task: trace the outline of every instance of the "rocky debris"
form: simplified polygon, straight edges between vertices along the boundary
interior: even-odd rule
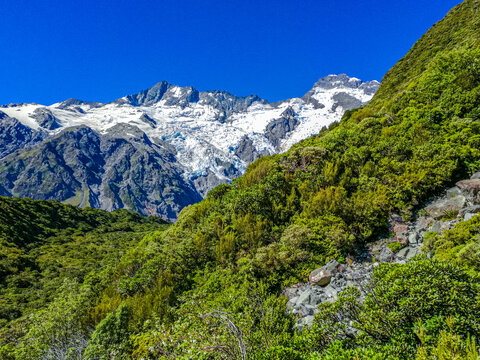
[[[469,198],[473,204],[477,204],[480,203],[480,179],[475,178],[477,179],[463,180],[456,183],[457,187],[461,190],[463,194]]]
[[[435,199],[417,213],[416,217],[411,222],[405,222],[399,214],[392,214],[390,220],[390,227],[394,235],[390,238],[370,243],[347,264],[340,264],[335,260],[331,260],[324,266],[314,270],[309,274],[309,283],[300,283],[284,289],[283,294],[288,297],[287,308],[297,319],[295,326],[300,330],[311,326],[318,311],[318,306],[323,303],[336,301],[339,293],[348,287],[355,286],[360,292],[359,302],[363,301],[373,275],[373,269],[381,263],[389,263],[404,264],[420,253],[424,235],[427,231],[434,232],[442,232],[452,228],[461,221],[467,220],[480,213],[480,204],[477,205],[477,199],[480,195],[480,172],[473,175],[472,179],[460,181],[456,187],[447,190],[444,196]]]
[[[456,195],[452,194],[454,196],[438,201],[437,201],[430,205],[424,208],[428,215],[436,219],[451,215],[452,214],[457,215],[461,209],[465,206],[466,200],[464,196],[460,195]]]

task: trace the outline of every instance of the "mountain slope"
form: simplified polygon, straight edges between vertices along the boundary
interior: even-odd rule
[[[190,86],[182,88],[163,81],[137,94],[127,96],[108,104],[94,103],[71,99],[47,107],[34,104],[14,104],[1,107],[0,132],[0,168],[4,169],[0,178],[0,194],[7,196],[28,196],[37,199],[51,199],[83,206],[91,206],[109,210],[127,208],[145,214],[158,214],[173,220],[182,208],[203,198],[209,190],[242,174],[248,164],[260,156],[286,150],[294,143],[318,132],[320,128],[340,119],[344,111],[360,106],[370,100],[378,87],[378,82],[365,82],[342,75],[331,75],[318,81],[304,97],[270,104],[257,96],[237,97],[223,91],[200,92]]]
[[[354,289],[342,294],[336,303],[323,305],[310,331],[296,332],[293,328],[294,319],[286,310],[286,299],[280,295],[285,286],[305,281],[308,274],[331,259],[349,263],[368,241],[393,237],[390,227],[418,215],[416,209],[455,182],[480,169],[480,42],[477,35],[480,31],[477,0],[466,0],[419,40],[401,62],[414,63],[418,57],[424,59],[414,67],[395,66],[384,80],[375,99],[363,108],[347,112],[341,122],[296,145],[286,153],[263,157],[251,164],[244,175],[231,184],[223,184],[210,191],[204,200],[183,210],[177,222],[162,233],[148,236],[124,257],[104,286],[64,289],[51,306],[33,317],[26,333],[4,346],[2,355],[22,359],[35,359],[70,348],[70,355],[84,358],[207,359],[396,359],[465,358],[476,359],[480,330],[477,319],[480,313],[478,253],[478,218],[444,235],[430,237],[429,249],[458,264],[423,257],[406,264],[382,264],[375,269],[372,282],[364,284],[367,295],[363,303],[358,301]],[[429,49],[443,46],[445,36],[455,39],[460,19],[463,29],[476,30],[462,34],[463,39],[433,54]],[[477,206],[480,198],[477,178],[468,189]],[[456,212],[446,211],[439,216],[452,219],[457,216]]]
[[[95,209],[83,209],[50,201],[38,201],[27,199],[12,199],[0,196],[0,328],[9,323],[47,305],[56,294],[58,288],[68,281],[83,283],[84,279],[96,272],[100,272],[115,265],[128,249],[136,246],[145,234],[155,231],[163,231],[169,224],[157,217],[145,217],[123,210],[118,210],[112,213]]]
[[[206,353],[222,358],[241,357],[240,350],[222,344],[234,344],[238,338],[229,337],[228,326],[224,328],[212,318],[229,319],[243,330],[253,359],[269,349],[273,358],[321,359],[321,351],[339,352],[344,345],[343,357],[325,355],[325,359],[354,358],[414,358],[418,345],[414,325],[403,327],[402,321],[358,335],[340,332],[340,344],[328,333],[335,328],[319,328],[311,335],[292,335],[288,317],[283,316],[284,305],[278,296],[284,286],[305,280],[305,275],[333,258],[344,261],[367,241],[390,237],[389,222],[392,213],[397,212],[406,220],[415,215],[415,208],[456,181],[480,169],[480,128],[478,114],[480,103],[480,31],[476,1],[466,0],[425,35],[383,81],[380,90],[369,105],[347,113],[341,122],[298,144],[284,154],[261,158],[249,166],[245,174],[231,185],[221,185],[210,192],[205,200],[182,211],[176,224],[150,243],[151,250],[136,259],[143,266],[121,278],[122,293],[130,294],[122,303],[131,311],[154,298],[157,303],[170,304],[153,311],[157,322],[147,330],[133,330],[134,348],[143,356],[187,356],[191,350],[200,358]],[[426,260],[412,265],[379,269],[379,277],[386,276],[391,282],[379,283],[378,291],[382,293],[376,320],[382,326],[382,314],[397,310],[388,306],[393,298],[407,308],[403,310],[423,319],[437,340],[447,320],[422,300],[421,293],[404,303],[401,296],[414,287],[392,286],[409,282],[402,274],[414,273],[426,281],[435,281],[434,293],[444,291],[441,284],[478,284],[478,277],[470,277],[451,265]],[[463,297],[452,292],[441,299],[467,299],[454,315],[461,325],[467,316],[471,335],[477,336],[479,331],[468,317],[468,308],[479,310],[479,298]],[[429,49],[442,46],[447,31],[451,39],[455,39],[458,19],[462,19],[462,28],[477,30],[465,34],[468,38],[432,54]],[[424,63],[410,69],[401,64],[423,57]],[[144,318],[131,315],[129,322],[133,326]],[[368,346],[365,353],[354,352],[354,346]],[[109,301],[120,300],[120,295],[111,293]],[[332,319],[339,323],[343,316],[332,313]],[[373,316],[374,307],[362,314]],[[106,328],[104,322],[96,329],[100,332]],[[108,352],[99,346],[96,354]],[[311,347],[316,354],[306,354]],[[401,80],[392,74],[401,74]],[[440,280],[432,279],[437,273]]]

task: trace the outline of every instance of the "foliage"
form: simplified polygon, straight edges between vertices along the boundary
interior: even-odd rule
[[[480,29],[475,0],[465,0],[415,44],[411,51],[388,72],[370,105],[346,113],[341,122],[298,144],[284,154],[264,157],[251,164],[243,177],[213,190],[204,201],[184,209],[176,224],[163,231],[166,226],[153,219],[142,219],[125,212],[109,213],[65,207],[54,203],[0,199],[0,280],[3,323],[16,335],[4,338],[1,356],[19,359],[48,357],[52,349],[76,348],[69,356],[159,359],[245,359],[374,359],[441,358],[450,350],[469,356],[475,353],[475,339],[479,339],[478,221],[477,217],[441,235],[427,235],[426,248],[434,254],[434,260],[421,259],[402,265],[382,265],[375,269],[374,280],[363,302],[358,301],[358,292],[350,288],[336,303],[325,305],[311,330],[296,333],[292,327],[294,320],[285,310],[285,298],[280,296],[283,286],[304,280],[309,272],[333,258],[341,259],[370,240],[389,235],[388,220],[393,210],[408,219],[419,205],[456,181],[480,169]],[[65,290],[58,292],[59,284],[66,284]],[[59,319],[65,315],[67,326]],[[88,348],[82,337],[88,336]]]

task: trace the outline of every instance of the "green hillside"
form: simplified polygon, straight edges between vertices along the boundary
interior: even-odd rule
[[[98,273],[110,274],[112,268],[127,251],[138,244],[145,234],[165,230],[169,224],[158,218],[146,218],[122,209],[111,213],[94,209],[81,209],[51,201],[36,201],[28,199],[15,199],[0,197],[0,330],[5,336],[10,326],[23,326],[26,315],[45,307],[57,295],[58,289],[67,283],[83,283],[86,278],[93,277]]]
[[[399,265],[382,265],[376,268],[372,288],[363,305],[355,301],[355,290],[344,293],[336,303],[323,306],[310,331],[294,331],[292,316],[286,313],[286,297],[279,296],[285,286],[305,281],[310,271],[333,259],[344,262],[366,243],[389,235],[388,221],[394,211],[408,221],[426,201],[457,181],[468,177],[480,169],[480,14],[476,0],[465,0],[425,34],[405,57],[387,73],[377,94],[369,105],[347,113],[341,122],[298,144],[285,154],[261,158],[248,168],[246,174],[230,185],[222,185],[211,191],[204,201],[183,210],[177,223],[163,232],[151,232],[137,245],[138,237],[130,239],[127,252],[105,272],[98,271],[86,281],[64,282],[50,304],[45,300],[37,306],[31,298],[27,299],[28,309],[41,309],[28,317],[22,330],[10,326],[11,338],[3,342],[3,357],[9,359],[55,358],[52,354],[60,353],[71,359],[233,359],[372,359],[476,359],[480,330],[480,256],[478,244],[480,229],[476,218],[443,235],[432,235],[425,244],[434,256]],[[6,265],[0,269],[14,279],[16,261],[30,268],[28,261],[54,257],[55,261],[64,261],[64,245],[54,248],[64,235],[51,238],[51,228],[61,226],[35,216],[25,218],[17,239],[5,235]],[[72,252],[85,251],[82,240],[105,248],[105,239],[96,244],[91,237],[101,233],[99,226],[90,224],[89,211],[71,215],[60,222],[65,226],[89,226],[94,235],[67,236]],[[122,251],[103,253],[92,250],[93,261],[102,261],[110,256],[118,259]],[[140,235],[153,224],[138,220],[140,229],[132,225],[131,232]],[[346,331],[345,319],[351,319],[360,330],[354,334]],[[38,240],[28,236],[30,222],[34,223]],[[126,221],[121,215],[107,226]],[[4,230],[5,234],[15,233],[17,226]],[[65,252],[65,259],[82,257]],[[43,271],[46,284],[53,278]]]

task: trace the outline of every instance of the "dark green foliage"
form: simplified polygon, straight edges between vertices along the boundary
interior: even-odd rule
[[[166,222],[158,218],[146,218],[122,209],[111,213],[94,209],[82,209],[50,201],[38,201],[27,199],[15,199],[0,197],[0,328],[5,326],[6,332],[10,322],[45,306],[58,294],[58,290],[66,279],[82,283],[89,273],[114,266],[125,253],[127,249],[140,241],[145,234],[157,230],[164,230],[167,226]]]
[[[435,346],[434,342],[446,328],[447,319],[454,321],[454,331],[464,339],[473,336],[478,339],[480,335],[480,327],[477,320],[480,316],[480,282],[478,276],[471,276],[456,266],[435,260],[419,260],[403,265],[382,265],[375,269],[371,290],[362,304],[356,300],[356,291],[352,290],[343,294],[335,304],[325,305],[323,310],[316,316],[317,322],[309,336],[319,351],[336,342],[338,338],[343,339],[343,347],[352,349],[361,348],[388,348],[387,354],[407,359],[414,355],[420,340],[417,334],[420,325],[430,335],[424,339],[424,346]],[[359,332],[350,331],[350,325]]]
[[[453,230],[448,230],[441,234],[435,233],[428,233],[424,242],[424,251],[430,251],[438,258],[455,263],[475,273],[480,273],[480,216],[476,216],[468,221],[460,223]]]
[[[375,277],[365,301],[360,304],[353,289],[343,294],[337,303],[325,306],[312,330],[296,333],[292,328],[293,320],[285,310],[286,299],[278,296],[284,286],[305,280],[309,272],[332,258],[343,259],[358,246],[382,236],[389,236],[388,221],[393,210],[408,220],[416,207],[456,181],[480,169],[480,31],[476,0],[466,0],[418,41],[409,53],[386,75],[378,93],[369,105],[346,113],[342,120],[280,155],[264,157],[249,166],[245,175],[230,185],[222,185],[212,191],[205,200],[182,211],[176,224],[163,231],[157,223],[144,220],[61,207],[52,212],[67,211],[58,224],[36,210],[24,218],[16,203],[10,204],[16,211],[4,223],[17,222],[18,226],[7,226],[3,230],[1,263],[2,289],[16,315],[42,308],[28,318],[25,332],[6,342],[1,353],[17,359],[35,359],[68,344],[83,353],[82,335],[89,336],[88,357],[121,357],[153,359],[229,359],[236,358],[271,359],[425,359],[455,349],[466,356],[476,352],[472,347],[480,336],[477,320],[480,316],[478,265],[478,218],[473,219],[442,235],[430,235],[425,244],[436,257],[452,260],[458,264],[422,259],[403,265],[382,265],[375,270]],[[74,290],[52,291],[63,280],[78,280]],[[51,319],[63,318],[68,307],[73,318],[57,329]],[[37,279],[42,279],[40,290],[28,295]],[[87,271],[95,270],[91,281],[83,281]],[[68,340],[59,345],[58,333]],[[98,262],[112,265],[98,270]],[[45,304],[55,296],[56,300],[46,309]],[[26,208],[46,205],[25,203]],[[14,308],[27,303],[29,308]],[[351,324],[359,331],[349,331]],[[39,297],[38,305],[31,299]]]

